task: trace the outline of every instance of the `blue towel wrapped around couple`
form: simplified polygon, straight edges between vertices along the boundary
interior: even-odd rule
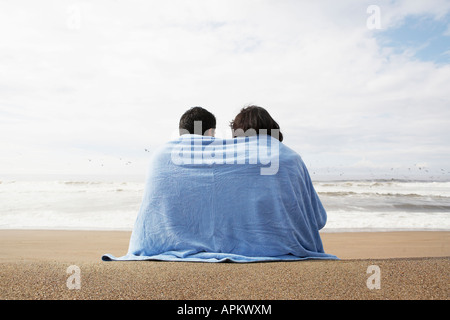
[[[101,258],[105,261],[118,260],[143,260],[221,262],[225,261],[242,262],[275,261],[311,259],[338,259],[333,255],[325,254],[319,232],[326,222],[326,213],[314,188],[306,167],[298,154],[272,137],[264,135],[231,139],[221,139],[196,135],[183,135],[179,139],[167,143],[153,154],[149,169],[142,203],[132,233],[127,254],[119,258],[107,253]]]

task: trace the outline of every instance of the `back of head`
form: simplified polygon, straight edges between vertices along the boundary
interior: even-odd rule
[[[240,112],[230,124],[233,132],[233,137],[244,136],[252,136],[257,135],[263,132],[273,137],[278,139],[280,142],[283,141],[283,136],[280,131],[280,127],[277,123],[264,108],[257,106],[254,105],[243,108]]]
[[[216,119],[214,115],[205,109],[201,107],[193,107],[185,112],[182,116],[179,123],[179,127],[180,135],[187,134],[192,134],[205,135],[209,129],[216,129]]]

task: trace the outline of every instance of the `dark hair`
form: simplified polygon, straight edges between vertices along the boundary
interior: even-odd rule
[[[261,129],[267,130],[267,135],[270,135],[282,142],[284,137],[280,131],[280,127],[277,123],[264,108],[255,105],[251,105],[242,109],[240,112],[230,124],[233,131],[233,137],[236,137],[240,135],[240,132],[235,130],[241,129],[244,133],[244,136],[251,136],[258,135]],[[272,130],[278,130],[278,136]]]
[[[179,125],[180,135],[187,134],[199,134],[203,135],[207,130],[216,128],[216,119],[214,115],[205,109],[201,107],[193,107],[185,112],[182,116],[180,120]],[[201,130],[195,127],[195,122],[201,121]],[[195,129],[197,129],[198,133]]]

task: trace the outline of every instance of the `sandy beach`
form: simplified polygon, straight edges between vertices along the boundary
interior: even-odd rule
[[[262,300],[339,299],[393,299],[448,300],[450,289],[450,232],[403,232],[323,233],[322,238],[326,252],[337,255],[341,261],[325,261],[313,260],[293,262],[252,263],[248,264],[226,263],[217,264],[145,261],[141,262],[101,262],[101,254],[110,253],[117,256],[124,255],[127,251],[130,232],[110,231],[60,231],[0,230],[0,299],[88,299],[215,300]],[[70,290],[66,284],[71,274],[67,273],[67,268],[72,265],[78,266],[80,271],[80,288]],[[377,266],[379,273],[379,288],[368,288],[373,282],[369,278],[376,275],[369,266]]]

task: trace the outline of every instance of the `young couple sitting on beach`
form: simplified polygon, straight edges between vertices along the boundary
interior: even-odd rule
[[[216,119],[212,113],[200,107],[191,108],[180,119],[180,137],[165,144],[154,152],[149,166],[143,199],[132,233],[127,254],[121,257],[106,254],[101,258],[106,261],[143,260],[213,262],[233,261],[239,262],[279,261],[313,259],[337,259],[336,255],[325,254],[319,232],[326,224],[326,212],[313,186],[307,169],[300,156],[282,143],[283,139],[279,126],[265,109],[257,106],[243,108],[231,123],[233,139],[215,139]]]

